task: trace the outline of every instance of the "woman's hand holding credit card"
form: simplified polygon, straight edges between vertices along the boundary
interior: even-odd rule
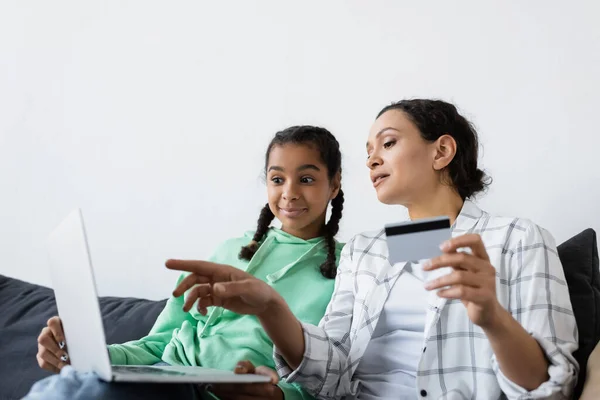
[[[428,272],[425,286],[426,290],[436,290],[439,297],[450,299],[459,299],[466,308],[470,320],[480,327],[485,328],[495,323],[504,310],[498,301],[496,295],[496,275],[480,235],[476,234],[468,234],[452,238],[450,232],[450,221],[446,216],[424,220],[419,220],[385,226],[391,264],[408,261],[424,260],[423,270]]]

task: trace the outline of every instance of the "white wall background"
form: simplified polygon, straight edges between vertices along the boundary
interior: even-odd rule
[[[163,298],[169,294],[177,274],[162,268],[165,258],[204,258],[220,241],[252,228],[266,197],[260,177],[265,146],[274,132],[291,124],[309,123],[327,126],[337,135],[344,149],[344,187],[348,197],[340,238],[406,217],[403,210],[378,204],[364,165],[364,141],[376,112],[389,102],[408,97],[438,97],[455,102],[478,127],[484,149],[481,162],[496,181],[480,203],[491,212],[529,217],[552,231],[559,242],[590,226],[600,232],[600,181],[598,116],[600,112],[600,2],[535,1],[485,2],[343,1],[293,2],[277,1],[201,1],[153,2],[141,1],[2,1],[0,9],[0,273],[38,283],[50,285],[44,245],[47,234],[75,205],[84,209],[100,294]]]

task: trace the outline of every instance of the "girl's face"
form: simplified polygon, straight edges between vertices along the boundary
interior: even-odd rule
[[[330,201],[336,197],[340,188],[340,177],[338,173],[330,182],[328,175],[328,169],[321,159],[319,152],[312,146],[305,144],[287,144],[274,146],[269,155],[267,169],[267,189],[269,206],[273,214],[282,222],[282,230],[290,234],[303,239],[308,239],[320,236],[325,222],[327,207]]]
[[[370,170],[370,176],[380,202],[387,204],[398,204],[406,206],[419,201],[429,193],[433,193],[435,186],[439,184],[439,173],[436,169],[436,161],[438,154],[438,142],[429,142],[422,138],[418,129],[403,111],[397,110],[389,110],[383,114],[376,120],[371,128],[367,144],[367,166]]]

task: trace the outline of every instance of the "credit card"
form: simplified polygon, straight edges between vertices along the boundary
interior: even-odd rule
[[[443,254],[439,247],[443,242],[451,238],[450,223],[449,216],[440,217],[430,218],[385,225],[385,230],[389,253],[389,260],[392,265],[401,262],[416,261],[435,258]]]

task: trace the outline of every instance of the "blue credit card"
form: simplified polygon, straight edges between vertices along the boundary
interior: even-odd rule
[[[431,218],[384,225],[389,252],[389,260],[392,265],[402,262],[415,261],[430,259],[440,256],[442,253],[439,246],[445,241],[451,239],[450,220],[447,216]]]

